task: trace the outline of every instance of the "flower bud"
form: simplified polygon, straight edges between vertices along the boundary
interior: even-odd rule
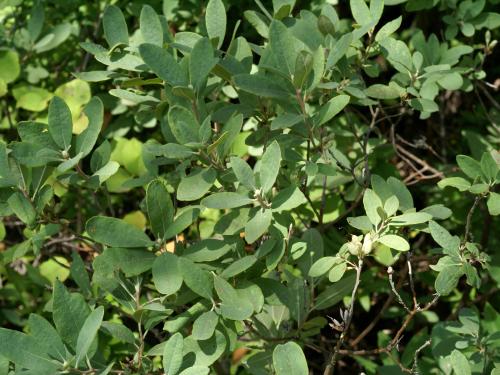
[[[370,233],[367,233],[364,238],[364,239],[361,251],[362,251],[363,256],[368,255],[371,251],[373,246],[373,242],[372,237]]]
[[[348,251],[353,255],[357,256],[360,255],[361,250],[362,246],[361,240],[362,236],[358,236],[352,235],[351,241],[347,244]]]

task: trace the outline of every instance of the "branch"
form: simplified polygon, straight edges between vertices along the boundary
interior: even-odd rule
[[[344,322],[342,332],[337,342],[333,352],[331,354],[327,364],[324,371],[323,375],[333,375],[334,367],[336,362],[337,356],[344,341],[350,325],[352,320],[354,306],[355,302],[355,298],[360,282],[361,273],[363,265],[363,261],[361,258],[358,260],[358,264],[356,268],[356,278],[354,287],[352,292],[351,297],[350,305],[348,311],[347,318]]]
[[[464,246],[466,242],[467,242],[470,235],[471,226],[472,218],[474,212],[479,202],[482,198],[482,196],[478,194],[475,199],[473,204],[467,215],[465,231],[463,243]]]

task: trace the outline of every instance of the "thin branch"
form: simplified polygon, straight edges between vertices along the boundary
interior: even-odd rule
[[[412,294],[413,304],[414,308],[418,308],[419,306],[417,298],[416,293],[414,282],[413,275],[411,260],[411,251],[409,251],[407,256],[407,260],[408,274],[410,282],[410,286]]]
[[[418,367],[418,356],[422,350],[431,344],[431,339],[429,339],[423,344],[415,351],[414,360],[411,370],[412,374],[419,374]]]
[[[394,297],[394,293],[389,293],[389,294],[384,304],[378,313],[375,317],[370,323],[350,344],[354,348],[376,325],[381,318],[383,313],[387,310],[392,302]],[[402,285],[405,279],[406,273],[408,272],[407,268],[403,268],[403,269],[400,273],[398,282],[395,289],[399,289]]]
[[[479,202],[482,198],[482,197],[483,196],[479,195],[477,196],[476,196],[473,204],[467,215],[465,231],[463,243],[464,246],[466,242],[467,242],[470,235],[471,226],[472,218],[474,212]]]
[[[324,371],[323,375],[332,375],[333,373],[338,354],[348,332],[352,319],[356,295],[360,282],[361,273],[363,265],[363,261],[361,258],[358,260],[358,264],[356,268],[356,278],[353,290],[351,295],[351,299],[350,304],[347,315],[347,319],[344,319],[344,323],[342,332],[330,357]]]
[[[389,278],[389,282],[391,286],[391,289],[393,293],[396,297],[399,304],[410,314],[412,313],[412,312],[403,300],[401,296],[397,290],[396,289],[393,279],[393,268],[388,266],[388,270],[387,270]]]

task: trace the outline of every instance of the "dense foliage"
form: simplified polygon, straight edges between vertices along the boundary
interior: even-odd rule
[[[307,1],[171,0],[157,1],[0,0],[0,266],[0,374],[220,374],[282,375],[333,374],[500,374],[500,219],[500,106],[497,41],[500,28],[499,0],[323,0]]]

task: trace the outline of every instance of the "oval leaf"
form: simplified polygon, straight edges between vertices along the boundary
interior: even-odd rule
[[[113,217],[95,216],[87,221],[86,230],[89,236],[95,241],[109,246],[118,247],[147,247],[153,245],[153,243],[143,231],[132,225],[122,220]]]
[[[277,375],[308,375],[309,372],[305,356],[300,346],[294,342],[291,341],[285,344],[281,344],[276,346],[273,352],[273,365]]]

